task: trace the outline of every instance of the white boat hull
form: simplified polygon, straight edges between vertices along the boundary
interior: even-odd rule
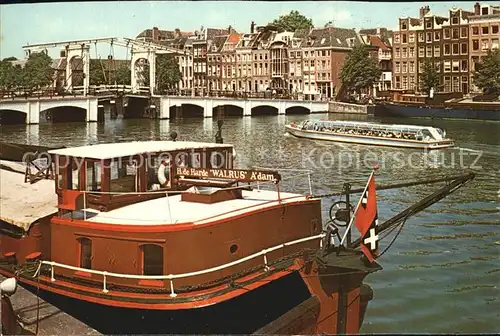
[[[285,125],[286,130],[288,133],[297,137],[318,140],[322,140],[347,143],[352,143],[375,146],[384,146],[408,148],[429,149],[440,149],[454,146],[454,141],[449,139],[443,140],[420,141],[416,140],[405,139],[385,138],[351,134],[343,134],[328,132],[308,130],[303,130],[289,125]]]

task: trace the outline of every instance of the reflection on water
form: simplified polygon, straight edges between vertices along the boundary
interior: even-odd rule
[[[343,181],[354,181],[359,184],[365,183],[373,164],[378,163],[381,167],[377,174],[377,184],[385,184],[447,174],[457,174],[472,166],[478,174],[475,180],[440,202],[407,221],[396,242],[380,260],[384,270],[368,276],[367,281],[374,289],[374,299],[370,302],[362,332],[369,333],[430,332],[498,332],[499,304],[500,263],[499,259],[500,235],[499,197],[500,123],[475,121],[418,119],[377,119],[365,116],[345,116],[321,114],[312,115],[245,117],[225,118],[222,135],[225,143],[234,143],[237,153],[237,164],[241,167],[269,167],[310,169],[314,171],[312,178],[313,192],[317,194],[341,190]],[[95,143],[146,140],[168,140],[172,131],[178,132],[178,140],[213,141],[217,130],[217,121],[210,119],[158,120],[128,120],[118,119],[98,124],[69,123],[22,126],[0,126],[0,140],[51,146],[68,146]],[[311,141],[283,135],[285,122],[299,122],[305,118],[367,120],[388,123],[427,125],[446,129],[448,137],[455,138],[458,147],[434,152]],[[379,191],[379,219],[386,219],[437,189],[433,185],[396,190]],[[287,181],[283,189],[304,192],[309,192],[307,177],[288,172],[284,176],[297,178]],[[325,201],[324,208],[325,219],[330,204],[339,199],[334,197]],[[380,244],[382,249],[389,244],[392,234]]]

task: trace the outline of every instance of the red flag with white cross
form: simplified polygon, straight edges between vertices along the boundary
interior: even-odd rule
[[[372,172],[360,201],[354,215],[354,223],[361,235],[361,243],[360,241],[361,250],[371,263],[373,263],[377,253],[379,237],[378,233],[378,217],[376,195],[376,188],[374,172]]]

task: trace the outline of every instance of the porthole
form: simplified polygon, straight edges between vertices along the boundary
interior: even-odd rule
[[[229,249],[231,254],[237,253],[236,252],[238,249],[238,245],[234,244],[232,244]]]

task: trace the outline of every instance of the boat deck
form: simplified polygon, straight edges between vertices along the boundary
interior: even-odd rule
[[[185,223],[202,224],[235,216],[274,206],[279,204],[277,192],[265,190],[254,190],[250,191],[244,190],[242,192],[243,199],[234,199],[211,204],[183,201],[181,199],[181,195],[177,195],[150,200],[137,203],[106,212],[100,212],[96,214],[96,210],[87,210],[88,221],[109,224],[134,225],[160,225]],[[281,203],[288,203],[302,201],[306,200],[305,196],[298,194],[280,192]]]
[[[24,173],[25,165],[20,163],[0,160],[0,220],[19,227],[25,230],[29,229],[30,225],[40,219],[53,214],[57,213],[57,197],[53,180],[41,180],[33,184],[24,182]]]

